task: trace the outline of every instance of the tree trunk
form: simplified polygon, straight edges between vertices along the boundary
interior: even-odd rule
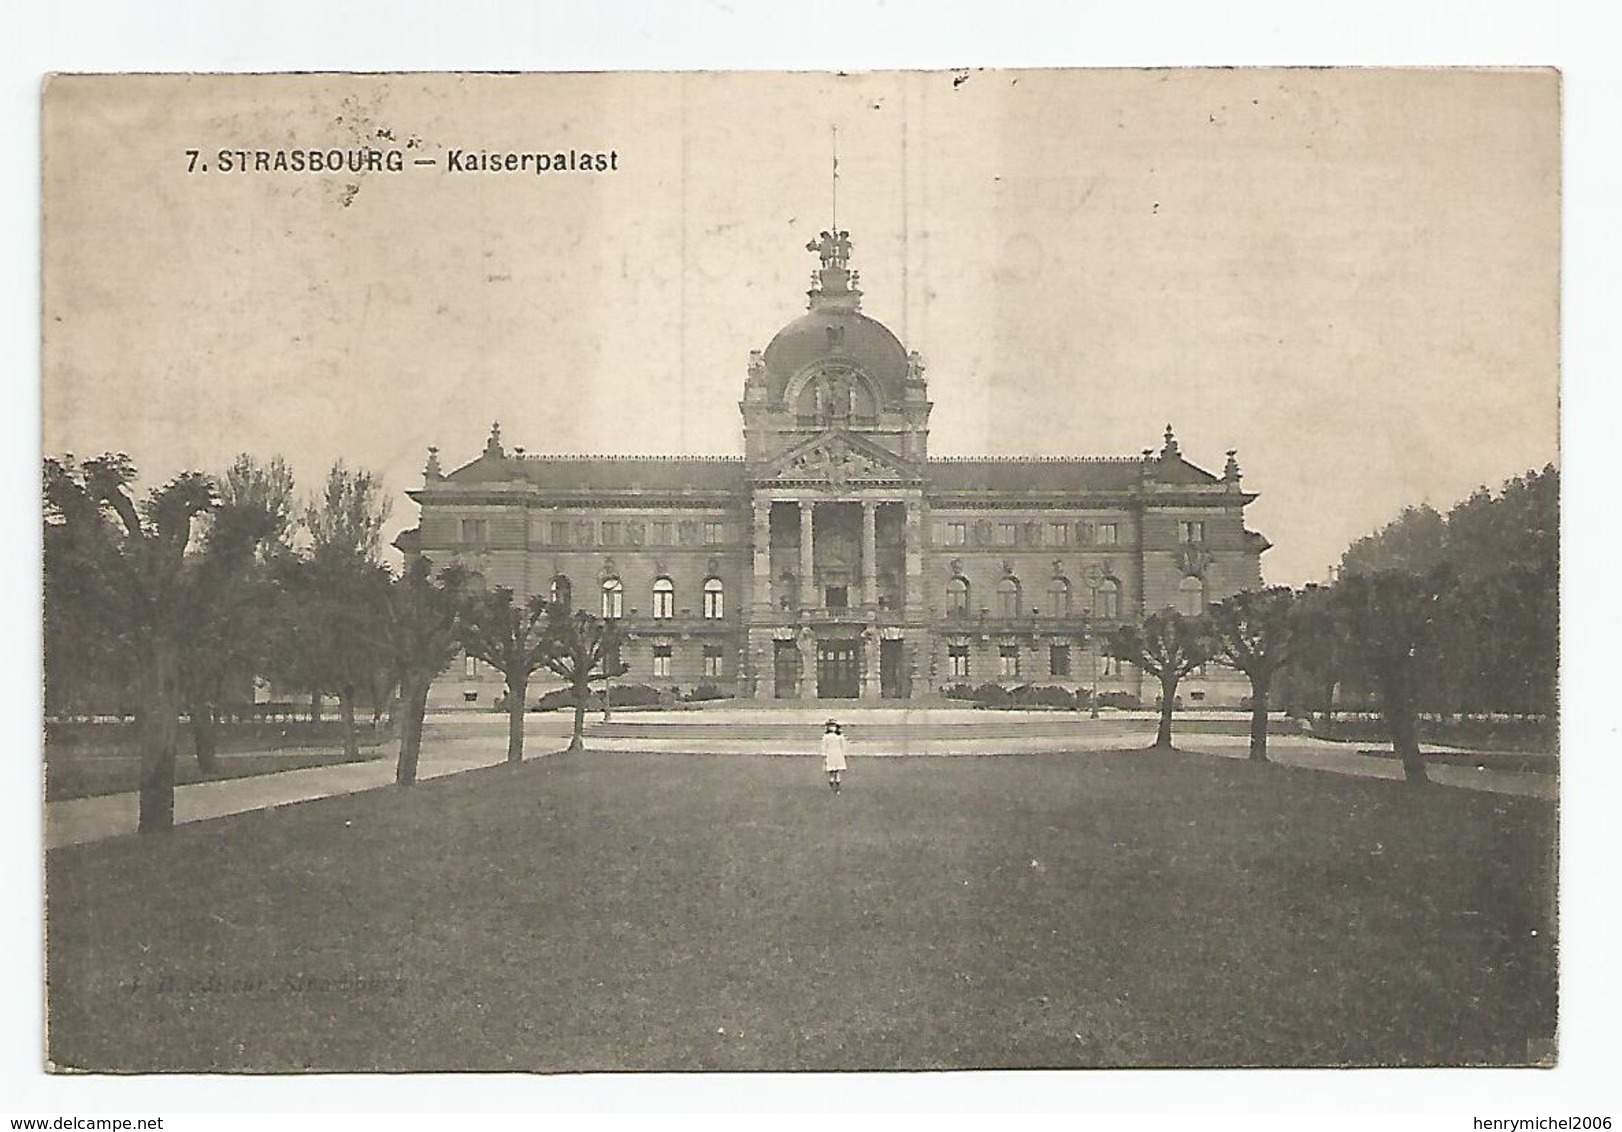
[[[345,758],[351,762],[360,760],[355,712],[356,690],[353,684],[346,683],[340,688],[339,697],[343,727]]]
[[[589,684],[576,684],[575,689],[575,707],[572,736],[568,751],[578,751],[583,749],[583,730],[587,699],[589,695]]]
[[[312,723],[318,723],[322,721],[322,715],[323,697],[321,691],[313,688],[310,699],[310,719]]]
[[[1172,744],[1172,717],[1177,679],[1161,677],[1162,688],[1161,707],[1155,747],[1170,748]]]
[[[1259,676],[1253,674],[1251,678],[1252,688],[1252,712],[1249,755],[1253,761],[1268,762],[1266,753],[1270,691],[1270,680],[1266,675]]]
[[[525,713],[527,690],[527,678],[525,674],[515,672],[508,677],[508,688],[507,703],[509,718],[509,736],[507,756],[508,763],[520,763],[523,757]]]
[[[1388,686],[1382,696],[1383,713],[1390,731],[1394,751],[1401,758],[1406,781],[1415,785],[1429,782],[1422,755],[1419,750],[1414,706],[1400,693],[1393,694],[1393,690]]]
[[[178,696],[177,666],[172,647],[165,641],[153,647],[147,669],[140,722],[141,744],[138,833],[164,832],[173,829],[175,813],[175,784]]]
[[[401,682],[401,698],[404,717],[402,721],[396,781],[399,786],[411,786],[416,782],[427,697],[431,678],[412,677]]]
[[[189,714],[195,754],[199,769],[205,775],[213,774],[217,767],[218,731],[213,705],[201,701],[192,703]]]

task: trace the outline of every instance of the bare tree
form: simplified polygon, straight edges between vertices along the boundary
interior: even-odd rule
[[[1217,660],[1247,675],[1251,684],[1251,711],[1250,758],[1265,762],[1271,687],[1275,675],[1290,656],[1295,625],[1296,593],[1286,586],[1239,592],[1211,605],[1208,615],[1212,653]]]
[[[418,556],[408,561],[403,572],[388,585],[381,642],[398,679],[403,710],[396,783],[408,787],[416,782],[428,692],[432,682],[459,652],[459,623],[466,575],[453,567],[434,577],[428,559]]]
[[[1176,610],[1168,609],[1148,616],[1140,624],[1120,626],[1105,644],[1109,655],[1133,664],[1158,680],[1161,686],[1160,715],[1155,747],[1172,747],[1172,717],[1177,687],[1181,680],[1210,659],[1209,627],[1204,617],[1189,617]]]
[[[77,467],[71,458],[45,461],[44,494],[47,524],[61,524],[65,552],[88,563],[96,580],[91,595],[94,614],[104,618],[132,661],[139,698],[137,713],[141,755],[138,828],[142,833],[169,830],[174,824],[176,749],[183,659],[188,646],[187,622],[198,601],[197,564],[187,556],[197,520],[213,511],[217,502],[214,485],[202,473],[187,472],[153,490],[139,506],[130,493],[137,469],[126,454],[100,456]]]
[[[584,717],[592,683],[624,672],[626,667],[618,662],[621,634],[616,621],[595,616],[584,611],[571,612],[559,603],[551,606],[549,632],[553,642],[543,663],[546,668],[569,683],[574,693],[575,703],[573,728],[569,751],[577,751],[583,748]]]
[[[459,626],[462,649],[502,673],[506,681],[506,704],[509,720],[508,763],[521,763],[523,755],[525,711],[529,677],[546,664],[549,652],[557,645],[550,631],[552,623],[548,601],[536,595],[518,604],[511,589],[498,587],[468,595]]]

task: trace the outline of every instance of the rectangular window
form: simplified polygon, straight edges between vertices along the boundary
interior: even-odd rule
[[[465,544],[483,545],[488,542],[488,520],[483,518],[462,518],[460,524],[461,542]]]
[[[1180,521],[1179,526],[1179,541],[1184,544],[1196,544],[1203,543],[1205,539],[1204,521]]]
[[[669,677],[671,673],[673,646],[669,645],[654,645],[652,652],[652,676],[657,677]]]
[[[653,521],[651,525],[651,544],[658,546],[671,546],[671,523],[667,521]]]
[[[1118,677],[1122,675],[1123,661],[1113,656],[1105,656],[1100,659],[1100,675],[1108,677]]]
[[[1017,539],[1017,523],[998,523],[996,531],[997,546],[1015,546]]]
[[[1071,651],[1069,645],[1051,645],[1050,650],[1050,675],[1056,677],[1069,677],[1071,673]]]
[[[965,678],[969,676],[969,645],[951,645],[948,650],[949,676],[956,678]]]
[[[569,523],[561,521],[551,521],[549,525],[548,541],[550,545],[559,546],[569,545]]]
[[[1098,524],[1096,530],[1096,540],[1099,545],[1116,545],[1118,541],[1118,525],[1112,522]]]
[[[721,522],[711,521],[705,521],[703,528],[703,534],[704,544],[712,546],[722,544],[724,536],[724,527]]]
[[[704,645],[704,676],[709,677],[723,677],[723,648],[718,645]]]
[[[1070,525],[1066,523],[1051,523],[1049,530],[1052,544],[1057,547],[1070,545]]]
[[[1003,677],[1019,677],[1019,645],[999,645],[999,674]]]
[[[945,545],[958,546],[966,545],[968,540],[967,522],[946,522],[945,529]]]
[[[706,584],[703,593],[703,618],[714,620],[722,619],[724,615],[724,593],[721,583],[713,580]]]
[[[464,658],[464,675],[466,679],[473,679],[478,677],[480,672],[480,663],[477,657],[469,655]]]
[[[620,521],[610,520],[604,520],[601,525],[601,540],[603,546],[618,546],[622,544],[622,525]]]

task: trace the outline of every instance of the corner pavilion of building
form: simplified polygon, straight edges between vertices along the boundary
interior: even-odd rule
[[[504,447],[498,425],[478,458],[446,474],[432,448],[421,487],[408,494],[421,508],[420,525],[396,544],[441,566],[457,562],[521,596],[541,593],[621,622],[628,681],[689,692],[703,684],[738,698],[904,700],[962,684],[1053,685],[1135,695],[1152,705],[1159,685],[1102,653],[1097,643],[1119,623],[1168,606],[1196,614],[1209,602],[1260,584],[1265,537],[1244,527],[1245,492],[1232,450],[1220,477],[1187,461],[1168,425],[1160,448],[1129,457],[930,457],[926,367],[884,325],[863,313],[848,233],[828,232],[808,247],[820,257],[806,311],[750,356],[741,404],[745,453],[740,457],[537,456]],[[434,705],[488,706],[502,694],[501,677],[468,658],[435,683]],[[1234,705],[1249,691],[1245,680],[1214,666],[1186,681],[1180,692],[1185,704]]]

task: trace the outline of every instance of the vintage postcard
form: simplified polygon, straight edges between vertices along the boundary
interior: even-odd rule
[[[1560,75],[1552,70],[1196,69],[827,73],[54,75],[43,90],[44,722],[47,1067],[92,1072],[955,1070],[1005,1068],[1554,1065],[1558,1019]]]

